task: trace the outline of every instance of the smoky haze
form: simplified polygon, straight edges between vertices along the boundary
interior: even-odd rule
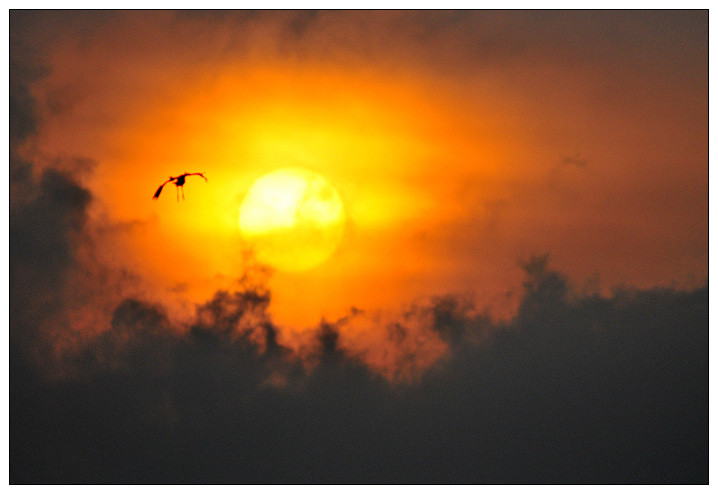
[[[218,291],[197,306],[191,319],[179,323],[170,309],[134,287],[136,273],[102,265],[95,256],[98,225],[87,220],[95,198],[79,177],[97,164],[86,156],[63,155],[53,166],[41,165],[19,152],[37,132],[39,121],[30,86],[48,71],[11,28],[10,86],[9,345],[9,479],[12,484],[191,484],[484,483],[708,484],[708,286],[691,290],[616,288],[609,294],[577,288],[544,254],[530,257],[519,266],[525,278],[515,314],[499,322],[452,295],[440,295],[413,307],[398,319],[383,323],[383,348],[398,359],[388,370],[354,346],[350,329],[366,315],[357,309],[344,319],[322,321],[312,329],[305,345],[297,349],[282,342],[282,329],[270,315],[271,291],[262,285]],[[533,45],[530,39],[515,39],[513,50],[497,40],[495,51],[482,54],[488,64],[500,56],[522,57]],[[316,23],[328,22],[324,16],[302,15],[283,36],[307,39]],[[461,14],[440,18],[472,32]],[[95,330],[78,334],[73,328],[78,319]],[[411,36],[441,37],[428,28]],[[442,350],[427,359],[425,347]]]

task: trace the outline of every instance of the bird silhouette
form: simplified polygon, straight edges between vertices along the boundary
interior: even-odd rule
[[[176,186],[177,196],[177,201],[179,201],[179,194],[180,188],[182,191],[182,199],[185,200],[183,188],[187,176],[195,175],[199,175],[207,181],[207,178],[201,173],[186,173],[186,172],[180,176],[174,177],[170,176],[170,178],[158,187],[152,199],[157,200],[161,193],[164,186],[169,183],[174,182]]]

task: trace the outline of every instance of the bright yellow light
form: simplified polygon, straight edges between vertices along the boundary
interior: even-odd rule
[[[217,76],[182,79],[158,100],[154,93],[122,114],[123,121],[113,132],[100,131],[98,127],[53,129],[55,155],[78,133],[99,136],[85,141],[95,147],[78,148],[103,163],[90,178],[100,220],[128,226],[115,232],[116,239],[106,252],[164,290],[163,304],[179,299],[189,308],[209,298],[216,289],[230,289],[256,259],[278,271],[266,281],[272,288],[272,313],[275,322],[298,327],[313,325],[321,317],[341,317],[349,306],[379,308],[437,288],[431,273],[445,273],[458,254],[438,251],[451,227],[482,208],[483,203],[503,198],[499,178],[508,173],[495,114],[467,117],[450,99],[439,99],[411,77],[339,70],[321,66],[294,69],[283,66],[217,67]],[[255,180],[280,167],[311,169],[337,188],[337,201],[303,201],[300,215],[294,209],[303,182],[290,175],[283,184],[270,187],[267,196],[250,208],[246,195]],[[159,183],[184,171],[205,173],[208,183],[196,177],[185,186],[186,200],[177,202],[173,185],[158,202],[150,200]],[[257,256],[250,260],[243,255],[250,246]],[[246,213],[237,221],[244,200]]]
[[[261,177],[250,188],[240,208],[239,225],[243,235],[253,247],[258,260],[282,271],[302,271],[322,264],[334,251],[342,238],[345,219],[344,209],[338,193],[321,175],[302,168],[283,168]]]

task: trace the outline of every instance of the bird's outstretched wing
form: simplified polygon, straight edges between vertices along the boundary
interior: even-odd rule
[[[164,184],[163,184],[159,186],[152,198],[154,200],[158,199],[158,198],[160,195],[163,188]]]
[[[206,177],[202,174],[204,173],[196,172],[198,173],[189,173],[185,175],[198,175],[205,179],[205,181],[208,181]]]
[[[158,199],[164,186],[165,185],[173,180],[174,180],[174,178],[170,178],[170,179],[166,181],[158,187],[158,188],[152,198],[154,200]]]

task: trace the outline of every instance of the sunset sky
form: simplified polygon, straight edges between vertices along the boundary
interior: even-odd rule
[[[11,483],[489,482],[707,483],[708,85],[708,11],[278,11],[10,11],[10,229]],[[205,175],[188,177],[181,197],[171,182],[153,202],[158,185],[187,171]],[[153,456],[139,437],[150,429],[161,453]],[[257,181],[287,167],[296,171],[275,181]],[[605,393],[618,401],[595,412]],[[280,459],[304,455],[295,469]],[[289,199],[298,193],[303,209],[293,210]],[[426,467],[433,453],[445,458]]]

